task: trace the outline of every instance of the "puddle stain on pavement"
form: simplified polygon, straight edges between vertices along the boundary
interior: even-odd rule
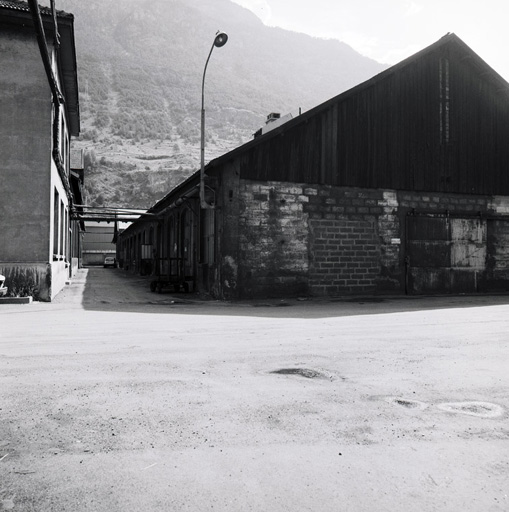
[[[393,403],[402,407],[409,409],[418,409],[423,410],[427,408],[428,404],[417,400],[391,396],[387,397],[384,397],[384,400],[390,403]]]
[[[292,368],[283,368],[275,370],[269,372],[270,374],[283,375],[294,375],[306,378],[307,379],[319,379],[332,381],[336,378],[330,373],[325,371],[320,371],[308,368],[298,367]]]
[[[482,418],[496,418],[504,415],[505,411],[502,406],[488,402],[480,401],[463,401],[459,402],[446,402],[437,404],[433,404],[439,409],[445,412],[470,415]],[[391,396],[374,396],[369,399],[374,400],[381,399],[387,402],[409,409],[417,409],[424,410],[431,405],[417,400]]]
[[[485,418],[495,418],[504,415],[504,409],[499,405],[487,402],[471,401],[466,401],[464,402],[454,402],[437,404],[437,407],[442,410],[447,412],[465,414]]]

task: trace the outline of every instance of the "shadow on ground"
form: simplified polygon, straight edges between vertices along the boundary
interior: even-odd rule
[[[305,297],[284,299],[272,299],[231,302],[212,300],[200,296],[194,293],[156,293],[150,291],[150,277],[131,275],[120,269],[105,269],[101,267],[92,267],[85,269],[81,269],[71,283],[55,298],[54,303],[79,306],[87,310],[146,313],[151,314],[176,314],[238,316],[283,318],[321,318],[394,313],[427,310],[478,307],[509,304],[509,294],[489,295],[405,296],[359,296],[316,298]]]

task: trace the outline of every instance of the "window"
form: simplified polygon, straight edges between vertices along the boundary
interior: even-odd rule
[[[70,235],[69,213],[56,188],[54,189],[53,206],[53,260],[68,258],[70,249],[69,245]]]
[[[55,188],[54,192],[53,213],[53,255],[55,259],[58,255],[59,251],[59,209],[60,201],[58,192]]]
[[[60,154],[61,158],[64,163],[65,159],[65,130],[64,128],[65,124],[64,120],[63,113],[62,114],[63,109],[60,109],[59,124],[59,132]]]
[[[65,239],[65,209],[63,201],[60,201],[60,221],[59,232],[60,230],[59,237],[59,250],[58,254],[61,260],[64,253]]]
[[[65,208],[65,217],[64,234],[65,232],[64,241],[64,249],[63,253],[65,261],[70,261],[71,259],[70,254],[70,250],[71,232],[69,215],[69,211],[68,208]]]
[[[60,157],[60,163],[68,173],[70,169],[70,143],[64,108],[61,106],[57,108],[53,108],[53,117],[55,125],[54,124],[53,136],[55,140],[53,142],[53,148],[57,150]]]
[[[450,84],[449,61],[445,58],[441,58],[439,62],[439,88],[440,86],[439,99],[440,131],[440,143],[445,144],[449,143],[450,137]]]

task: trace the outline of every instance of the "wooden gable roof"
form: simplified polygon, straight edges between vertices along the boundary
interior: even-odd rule
[[[448,34],[430,46],[361,84],[337,96],[260,137],[210,162],[206,172],[213,173],[230,160],[238,160],[241,176],[248,179],[267,181],[273,180],[361,187],[491,194],[509,192],[509,84],[454,34]]]

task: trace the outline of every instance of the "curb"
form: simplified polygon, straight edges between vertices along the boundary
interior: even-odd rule
[[[0,297],[0,305],[5,304],[31,304],[33,300],[34,299],[30,296],[28,297]]]

